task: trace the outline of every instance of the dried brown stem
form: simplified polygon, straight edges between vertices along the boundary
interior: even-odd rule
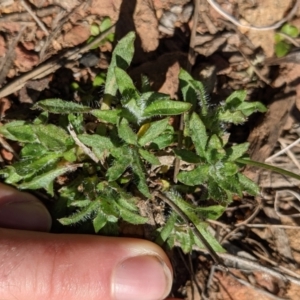
[[[0,90],[0,98],[4,97],[19,90],[25,85],[28,80],[42,78],[54,72],[61,67],[66,65],[69,62],[77,57],[78,55],[88,51],[102,40],[109,34],[113,32],[115,28],[114,24],[110,29],[102,33],[90,43],[84,45],[80,47],[77,47],[51,59],[33,70],[19,77],[14,80],[9,84],[8,84]]]

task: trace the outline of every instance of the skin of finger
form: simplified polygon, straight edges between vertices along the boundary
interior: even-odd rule
[[[148,241],[129,238],[117,238],[82,235],[55,234],[5,229],[0,229],[0,299],[13,300],[38,300],[42,299],[47,300],[67,299],[78,300],[87,299],[91,300],[106,299],[111,299],[111,281],[112,273],[118,263],[130,257],[141,255],[153,255],[164,261],[168,268],[172,270],[170,262],[166,255],[160,247]]]
[[[35,197],[29,193],[21,192],[10,186],[0,183],[0,227],[3,227],[13,229],[19,229],[37,231],[43,231],[47,232],[50,231],[52,220],[50,215],[48,211],[44,205]]]
[[[36,197],[28,193],[18,191],[18,190],[8,185],[1,183],[0,184],[0,203],[2,203],[10,201],[18,201],[22,200],[23,201],[39,201]]]

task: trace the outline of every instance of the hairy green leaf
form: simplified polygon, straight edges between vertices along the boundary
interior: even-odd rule
[[[97,201],[91,201],[88,205],[84,207],[77,212],[68,217],[66,217],[58,219],[59,222],[64,225],[70,225],[85,221],[89,219],[93,216],[99,207],[100,205],[101,204]]]
[[[182,199],[179,195],[175,193],[170,192],[166,194],[186,215],[200,232],[205,239],[216,252],[224,252],[223,248],[219,243],[206,229],[207,224],[201,221],[197,215],[188,203]]]
[[[206,157],[205,149],[208,138],[206,131],[205,125],[196,113],[193,113],[190,119],[189,126],[190,135],[195,145],[195,147],[197,154],[201,157]]]
[[[43,145],[36,143],[32,143],[34,144],[27,144],[22,148],[21,153],[21,157],[25,159],[32,158],[38,158],[46,154],[48,151]]]
[[[148,143],[152,142],[155,138],[159,136],[166,130],[169,120],[168,118],[152,122],[149,127],[143,135],[139,138],[138,143],[142,146],[146,145]]]
[[[210,177],[210,181],[209,179],[207,182],[208,198],[212,199],[216,199],[219,202],[227,201],[228,198],[226,193],[222,187],[221,188],[220,183],[217,178],[216,180],[214,177]]]
[[[103,214],[105,214],[108,222],[118,222],[118,220],[120,216],[119,210],[115,203],[114,199],[108,199],[108,197],[103,195],[102,194],[99,198],[100,204],[100,208]]]
[[[219,122],[232,123],[237,125],[241,124],[245,122],[247,118],[246,117],[241,111],[234,111],[232,112],[228,110],[224,110],[226,111],[219,111],[218,118]]]
[[[8,123],[3,126],[0,127],[0,133],[5,137],[12,140],[24,143],[32,143],[37,142],[37,138],[33,130],[33,125],[26,125],[28,124],[20,125],[18,126],[16,123],[12,125],[9,125],[12,123]]]
[[[224,178],[235,175],[238,171],[238,168],[236,164],[232,162],[226,162],[226,161],[222,164],[222,168],[219,169],[219,172],[216,172],[216,174],[220,173]]]
[[[129,125],[128,121],[126,119],[122,118],[119,123],[118,126],[118,133],[119,137],[125,141],[128,144],[136,145],[137,143],[137,135],[133,131]]]
[[[27,178],[43,170],[47,170],[48,165],[49,166],[54,166],[58,161],[61,156],[61,154],[51,153],[49,153],[39,158],[33,158],[22,160],[14,164],[14,166],[16,173],[24,178]]]
[[[189,163],[193,163],[196,164],[201,162],[201,160],[199,156],[193,152],[189,150],[183,149],[174,149],[173,151],[177,157],[184,161]]]
[[[194,108],[195,108],[198,101],[201,109],[201,115],[203,116],[207,115],[208,111],[208,106],[207,104],[208,100],[208,96],[203,84],[200,82],[193,79],[185,70],[181,69],[179,76],[180,84],[181,91],[183,95],[184,101],[189,102],[193,104]]]
[[[177,101],[167,100],[161,100],[153,102],[148,106],[146,107],[143,113],[143,117],[149,117],[167,115],[165,116],[172,115],[177,115],[183,113],[187,111],[191,108],[191,104],[189,103]]]
[[[47,192],[52,196],[54,195],[53,188],[53,182],[57,177],[66,173],[75,170],[73,169],[77,168],[71,165],[66,166],[58,167],[57,168],[36,177],[31,180],[32,181],[21,183],[18,187],[21,189],[30,189],[34,190],[42,188],[46,189]]]
[[[169,216],[167,221],[165,225],[164,225],[162,229],[158,230],[158,235],[155,241],[158,244],[162,246],[170,236],[172,232],[174,229],[176,221],[178,217],[178,216],[173,210],[170,216]]]
[[[131,149],[133,160],[131,165],[134,176],[135,183],[139,190],[145,197],[149,198],[151,197],[147,183],[146,184],[145,168],[136,149]]]
[[[40,109],[56,114],[61,114],[80,113],[86,113],[90,111],[91,109],[90,107],[81,105],[82,104],[77,104],[77,103],[59,99],[45,99],[47,100],[42,100],[37,102],[32,108],[33,109]]]
[[[119,186],[119,194],[120,198],[115,201],[122,207],[126,209],[134,212],[138,212],[139,211],[137,205],[137,199],[136,199],[131,195],[127,193],[121,188]]]
[[[260,112],[262,113],[267,111],[267,109],[262,103],[258,102],[243,102],[237,107],[236,108],[236,109],[241,111],[244,115],[248,117],[249,116],[255,112],[259,111]]]
[[[140,216],[139,214],[131,211],[123,207],[119,206],[120,212],[120,216],[121,214],[122,219],[131,224],[144,224],[147,222],[148,218]]]
[[[116,67],[115,69],[115,73],[117,85],[123,98],[124,98],[123,103],[123,104],[127,104],[131,99],[137,100],[140,96],[139,93],[135,87],[132,80],[128,74],[123,69]]]
[[[93,220],[93,226],[96,234],[97,233],[106,225],[107,222],[107,219],[105,215],[100,212],[98,212],[96,216]]]
[[[113,124],[117,124],[121,111],[121,109],[109,110],[105,110],[95,109],[89,112],[101,121],[104,121]]]
[[[68,116],[68,120],[72,126],[76,134],[81,134],[85,131],[84,126],[84,119],[83,114],[69,114]]]
[[[191,252],[194,244],[195,243],[194,239],[193,234],[190,228],[186,226],[185,230],[179,230],[177,229],[175,236],[176,240],[178,241],[183,252],[186,254]]]
[[[62,151],[66,150],[67,147],[66,142],[69,138],[70,137],[66,132],[65,130],[57,126],[51,124],[45,125],[40,124],[42,125],[37,125],[33,127],[33,129],[40,143],[46,148],[53,151]]]
[[[170,131],[167,131],[169,132],[162,134],[153,140],[150,146],[155,149],[163,149],[169,146],[175,142],[176,142],[176,137],[174,133],[174,130]]]
[[[244,175],[240,173],[238,173],[238,179],[240,184],[241,184],[243,189],[249,194],[254,196],[258,195],[259,191],[259,188],[257,184],[248,178]]]
[[[183,171],[178,174],[177,177],[178,180],[186,185],[191,186],[199,185],[205,183],[208,179],[209,166],[207,165],[199,165],[201,166],[197,166],[194,170],[188,171]]]
[[[224,212],[226,209],[227,208],[221,205],[213,205],[215,206],[201,207],[200,206],[195,208],[195,211],[202,220],[208,220],[206,219],[214,220],[218,219]]]
[[[39,125],[40,124],[44,124],[48,123],[49,115],[49,113],[45,111],[41,112],[39,116],[36,118],[35,119],[33,122],[33,124]]]
[[[78,139],[84,144],[87,146],[91,147],[93,152],[97,157],[97,158],[101,159],[109,154],[110,151],[115,148],[110,138],[94,134],[95,135],[83,134],[82,135],[78,135]]]
[[[141,92],[144,93],[149,92],[151,91],[151,87],[150,82],[148,77],[142,74],[141,77]]]
[[[128,67],[133,57],[134,49],[135,32],[129,32],[126,36],[119,41],[113,52],[111,62],[107,73],[105,89],[104,94],[115,96],[118,88],[116,82],[115,71],[115,67],[122,68],[120,69],[126,70]]]
[[[23,179],[23,177],[17,174],[14,167],[12,166],[8,166],[4,169],[0,170],[0,176],[3,176],[5,178],[5,182],[8,184],[15,184],[19,182]]]
[[[107,170],[106,175],[108,179],[108,181],[114,181],[118,179],[125,171],[129,166],[131,163],[131,157],[127,156],[123,156],[123,158],[121,159],[115,159],[111,167]]]
[[[228,106],[231,105],[233,109],[234,108],[235,108],[236,103],[241,103],[245,101],[247,96],[247,94],[246,90],[237,90],[239,91],[234,91],[231,95],[227,97],[225,101],[226,105],[226,107],[230,107]]]
[[[206,157],[208,162],[212,164],[215,163],[220,160],[225,156],[225,152],[223,148],[223,141],[215,134],[213,134],[209,139],[208,143],[207,144]]]
[[[13,127],[17,127],[17,128],[22,126],[25,125],[25,121],[21,121],[17,120],[19,121],[13,121],[6,124],[0,126],[0,134],[1,134],[8,139],[13,140],[19,141],[18,140],[13,134],[9,133],[8,129]]]
[[[186,71],[183,69],[181,69],[179,75],[180,88],[183,96],[184,101],[190,103],[195,107],[197,103],[197,92],[193,85],[192,86],[191,82],[193,79],[191,75]]]
[[[148,162],[152,165],[156,165],[159,166],[160,164],[160,162],[158,158],[153,154],[146,150],[142,149],[138,149],[139,153],[141,156],[142,157]]]
[[[90,204],[91,200],[74,200],[76,201],[72,201],[70,204],[70,206],[79,207],[79,208],[88,206]]]
[[[229,161],[234,161],[239,158],[245,154],[249,147],[249,143],[244,143],[240,144],[234,145],[229,148],[226,149],[226,160]]]

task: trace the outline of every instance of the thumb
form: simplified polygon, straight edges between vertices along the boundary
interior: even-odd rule
[[[165,253],[156,245],[148,241],[126,238],[114,238],[84,235],[55,234],[5,229],[0,229],[0,299],[38,300],[42,299],[49,300],[66,299],[79,300],[86,299],[93,300],[100,299],[123,300],[155,300],[164,299],[170,292],[172,281],[171,265]]]
[[[27,231],[27,230],[42,231],[48,231],[51,225],[51,218],[44,206],[32,195],[20,192],[0,183],[0,226],[4,227],[24,230],[0,229],[0,299],[10,300],[15,299],[23,300],[34,299],[54,300],[61,299],[102,299],[147,300],[162,299],[169,293],[172,282],[172,269],[166,254],[156,245],[148,241],[125,238],[113,238],[84,235],[51,234],[47,233]]]

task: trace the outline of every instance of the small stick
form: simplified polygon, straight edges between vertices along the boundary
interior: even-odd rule
[[[224,266],[224,264],[222,260],[207,241],[206,240],[199,230],[198,230],[193,223],[192,225],[189,219],[181,209],[172,201],[167,197],[160,192],[158,191],[153,193],[155,195],[170,206],[183,220],[188,225],[189,225],[192,231],[197,238],[201,241],[208,251],[214,261],[217,265]]]
[[[232,23],[239,27],[244,28],[246,28],[259,31],[263,31],[276,29],[293,17],[296,13],[299,5],[300,4],[300,0],[297,0],[287,16],[281,20],[271,25],[267,26],[261,26],[261,27],[249,25],[242,24],[239,20],[235,18],[227,12],[223,10],[221,6],[214,1],[216,0],[207,0],[208,3],[221,15]]]
[[[245,224],[247,225],[243,225],[250,228],[272,228],[289,229],[295,229],[299,230],[299,225],[290,225],[274,224]]]
[[[35,14],[27,3],[23,0],[21,0],[21,3],[22,5],[27,11],[36,22],[41,29],[45,32],[46,36],[50,35],[49,34],[49,32],[45,26]]]
[[[86,52],[90,49],[97,44],[109,34],[115,30],[115,24],[106,31],[102,33],[90,43],[86,44],[81,47],[77,47],[49,60],[49,61],[39,66],[33,70],[19,77],[14,80],[9,84],[5,85],[0,91],[0,98],[4,97],[20,89],[25,85],[28,80],[42,78],[54,72],[58,69],[66,64],[70,60],[74,59],[79,54]]]
[[[300,138],[298,139],[283,149],[271,156],[266,159],[265,162],[268,162],[284,153],[288,150],[295,146],[296,145],[300,142]]]
[[[279,217],[283,217],[298,218],[300,217],[300,213],[290,214],[292,215],[287,215],[280,213],[278,206],[279,198],[280,193],[289,193],[291,194],[300,201],[300,197],[299,193],[297,193],[292,190],[285,189],[285,190],[276,191],[275,196],[274,205],[274,209],[276,213]]]
[[[287,148],[286,152],[289,157],[298,168],[300,171],[300,162],[299,164],[298,160],[292,152],[288,149]],[[281,145],[283,149],[284,148],[286,149],[287,146],[285,142],[280,138],[279,137],[278,141]]]
[[[18,34],[10,44],[5,56],[1,59],[0,68],[0,85],[3,83],[11,65],[14,58],[15,52],[14,50],[22,35],[24,30],[25,30],[26,26],[22,26]]]
[[[262,207],[261,203],[259,203],[252,214],[245,220],[240,223],[239,223],[234,226],[238,227],[243,226],[249,223],[257,216],[260,211]]]
[[[269,292],[268,291],[254,286],[250,283],[246,281],[245,280],[238,277],[231,272],[229,270],[228,274],[237,281],[243,285],[250,288],[255,290],[262,294],[267,296],[271,299],[278,300],[285,300],[286,298],[279,297]]]
[[[261,73],[259,70],[251,61],[241,50],[241,49],[238,48],[239,51],[249,65],[250,66],[251,66],[254,72],[259,78],[260,79],[268,85],[271,85],[271,81],[262,74]]]
[[[74,130],[72,125],[70,123],[67,127],[67,128],[69,132],[76,144],[78,146],[82,149],[85,154],[91,158],[94,162],[98,163],[99,161],[99,160],[93,152],[79,140]]]
[[[218,255],[223,261],[225,266],[229,268],[233,267],[239,269],[244,269],[253,271],[256,270],[269,275],[279,279],[285,282],[288,281],[297,285],[300,286],[300,279],[299,275],[297,276],[290,275],[285,273],[284,270],[279,270],[264,266],[260,263],[256,261],[235,255],[228,253],[219,253]],[[206,249],[202,249],[195,245],[193,247],[194,250],[199,251],[203,253],[208,253],[210,252]],[[175,243],[176,246],[179,246],[179,244]]]
[[[1,135],[0,138],[0,143],[3,148],[13,154],[16,159],[19,159],[19,156],[18,155],[14,150]]]

